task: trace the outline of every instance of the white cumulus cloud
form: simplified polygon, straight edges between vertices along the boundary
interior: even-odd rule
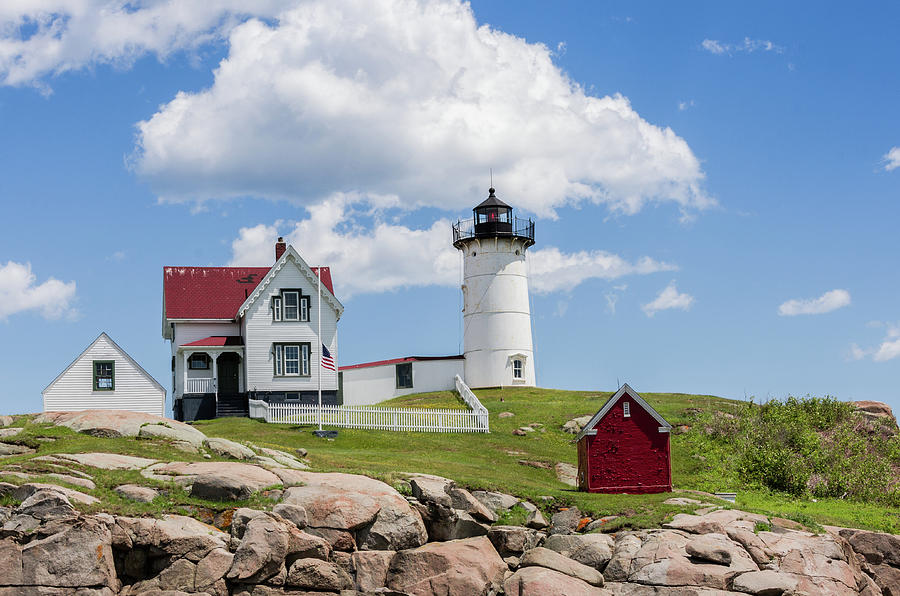
[[[827,292],[818,298],[808,299],[791,299],[781,304],[778,309],[778,314],[782,316],[811,315],[822,314],[851,305],[851,297],[849,291],[842,289],[836,289]]]
[[[529,285],[531,290],[538,293],[547,293],[556,291],[573,289],[587,279],[598,279],[611,280],[630,275],[642,275],[678,269],[674,265],[658,261],[645,256],[632,263],[618,255],[599,250],[564,253],[554,246],[530,251],[529,276]]]
[[[900,167],[900,147],[893,147],[883,156],[884,168],[887,171],[891,171],[899,167]]]
[[[451,221],[441,218],[427,228],[415,229],[389,222],[376,211],[361,211],[358,196],[334,195],[322,204],[309,207],[309,218],[289,225],[285,234],[283,222],[242,228],[232,243],[232,265],[266,265],[274,261],[274,241],[280,234],[297,249],[309,264],[331,266],[336,292],[341,300],[357,294],[386,292],[406,287],[435,285],[456,287],[460,282],[460,255],[450,242]],[[645,257],[632,262],[617,255],[601,251],[562,252],[556,246],[527,251],[530,289],[540,294],[571,290],[588,279],[610,280],[631,275],[641,275],[677,269],[674,265]],[[360,220],[375,219],[371,226],[362,226]]]
[[[551,218],[558,207],[585,202],[605,205],[615,213],[634,214],[648,204],[668,203],[689,214],[717,204],[704,191],[702,166],[686,142],[670,129],[645,121],[622,95],[593,97],[553,63],[553,49],[478,23],[469,4],[453,0],[309,0],[268,20],[250,19],[232,28],[228,40],[228,54],[215,71],[211,87],[195,92],[182,91],[150,118],[139,123],[133,166],[164,202],[193,202],[249,196],[288,200],[314,206],[335,192],[397,196],[406,207],[432,206],[451,211],[469,207],[484,192],[490,167],[497,187],[512,205]]]
[[[224,39],[233,27],[249,16],[272,18],[291,4],[288,0],[218,0],[207,2],[188,2],[176,0],[7,0],[0,3],[0,83],[13,86],[32,85],[49,91],[46,76],[78,70],[97,64],[109,64],[119,67],[128,67],[139,57],[151,53],[162,59],[177,51],[192,50],[212,41]]]
[[[30,263],[23,264],[10,261],[0,267],[0,322],[14,314],[27,311],[36,311],[46,319],[55,319],[76,314],[71,304],[75,297],[76,285],[74,281],[67,283],[51,278],[38,285],[36,276],[32,272]]]
[[[653,317],[657,312],[672,309],[677,309],[686,311],[690,309],[694,301],[694,297],[686,293],[678,293],[674,280],[659,293],[653,301],[642,306],[642,309],[648,317]]]
[[[887,339],[881,343],[877,349],[874,352],[872,357],[874,361],[879,362],[888,361],[900,356],[900,338],[895,338],[893,339]]]

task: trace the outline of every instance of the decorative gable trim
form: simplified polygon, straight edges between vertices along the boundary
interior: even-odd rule
[[[603,406],[592,418],[577,436],[575,442],[580,441],[584,436],[591,435],[596,435],[596,429],[594,428],[623,396],[627,395],[638,404],[656,420],[660,425],[657,432],[669,432],[671,425],[635,391],[625,382],[619,389]]]
[[[113,340],[108,336],[106,332],[102,332],[97,338],[74,359],[46,388],[42,392],[42,394],[49,390],[88,352],[104,337],[120,355],[129,362],[148,380],[165,393],[165,388],[153,377],[145,370],[126,352]]]
[[[292,246],[288,245],[286,250],[240,307],[235,318],[239,320],[264,292],[271,283],[279,271],[283,269],[289,260],[293,261],[300,271],[315,288],[321,280],[312,269]],[[336,319],[339,320],[344,309],[342,304],[326,286],[322,283],[322,296],[335,312]]]

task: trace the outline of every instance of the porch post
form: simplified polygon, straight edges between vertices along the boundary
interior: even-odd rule
[[[182,396],[187,392],[188,368],[188,354],[186,350],[182,351],[183,363],[183,379]]]
[[[215,353],[211,353],[212,364],[213,366],[212,370],[213,376],[213,380],[215,387],[215,398],[217,404],[218,396],[217,359],[218,355]]]

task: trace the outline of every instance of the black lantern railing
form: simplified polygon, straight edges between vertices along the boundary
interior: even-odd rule
[[[493,222],[476,223],[475,219],[460,220],[452,225],[454,247],[460,242],[472,238],[484,238],[497,236],[502,237],[506,236],[524,238],[528,247],[534,244],[534,221],[530,219],[524,219],[516,217],[510,221],[493,223]]]

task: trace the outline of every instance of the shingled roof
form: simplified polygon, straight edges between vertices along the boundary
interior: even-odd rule
[[[270,267],[184,267],[166,266],[164,270],[164,315],[166,319],[233,320],[237,315],[238,310],[263,279],[269,271]],[[322,284],[333,294],[333,287],[329,267],[312,267],[313,272],[321,278]]]

